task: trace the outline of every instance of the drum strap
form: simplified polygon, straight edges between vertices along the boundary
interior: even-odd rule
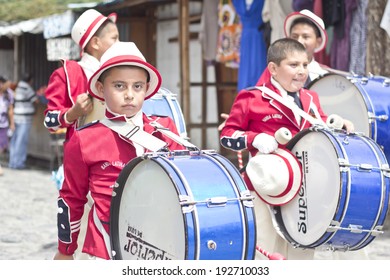
[[[290,109],[296,114],[300,115],[301,117],[305,119],[313,125],[320,125],[326,127],[327,127],[326,123],[321,120],[323,119],[318,119],[314,118],[310,115],[301,109],[296,106],[292,103],[289,102],[276,93],[270,89],[266,87],[262,86],[258,87],[255,87],[259,90],[266,93],[268,95],[282,104]]]
[[[193,149],[198,150],[198,148],[193,144],[174,133],[167,128],[163,127],[162,125],[157,122],[151,122],[150,125],[152,126],[158,131],[172,140],[188,149]]]
[[[99,121],[105,125],[112,130],[118,133],[126,138],[152,152],[156,152],[167,146],[167,143],[152,135],[146,132],[138,126],[124,121],[112,121],[106,118]]]

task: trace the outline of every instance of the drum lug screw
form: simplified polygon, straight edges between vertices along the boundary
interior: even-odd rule
[[[212,240],[209,240],[207,243],[207,245],[208,249],[212,250],[216,250],[217,246],[216,242]]]
[[[369,79],[366,77],[362,77],[361,80],[361,84],[367,84]]]

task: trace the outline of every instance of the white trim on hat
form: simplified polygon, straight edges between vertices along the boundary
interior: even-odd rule
[[[312,12],[309,10],[305,9],[298,12],[294,12],[289,14],[286,18],[284,24],[284,30],[286,37],[290,37],[291,26],[296,19],[301,18],[305,18],[309,20],[315,24],[318,28],[319,29],[322,40],[322,41],[321,45],[314,50],[315,54],[323,50],[326,46],[328,39],[328,38],[323,20]]]
[[[302,184],[302,172],[301,165],[295,156],[290,151],[279,148],[274,153],[268,154],[263,154],[259,153],[250,159],[246,168],[246,172],[256,192],[261,199],[268,204],[275,206],[284,205],[293,199],[297,194]]]
[[[104,101],[104,97],[100,95],[96,87],[96,83],[103,72],[108,69],[117,66],[123,65],[136,66],[145,69],[149,74],[149,87],[146,93],[145,99],[147,99],[154,95],[159,89],[161,85],[162,81],[161,75],[157,69],[146,61],[144,57],[133,42],[116,42],[105,52],[101,58],[100,62],[100,66],[98,70],[93,74],[88,83],[89,93],[100,100]]]

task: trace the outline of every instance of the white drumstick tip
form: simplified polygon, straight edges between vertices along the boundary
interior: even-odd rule
[[[279,144],[284,145],[288,143],[291,139],[292,138],[292,134],[290,130],[284,127],[283,127],[279,129],[275,132],[275,136],[274,134],[276,140]]]
[[[338,129],[342,129],[344,122],[343,118],[336,114],[330,114],[332,115],[328,116],[326,123],[327,124],[329,128]]]

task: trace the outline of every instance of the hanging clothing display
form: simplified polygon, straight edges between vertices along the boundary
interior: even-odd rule
[[[295,11],[299,11],[305,9],[309,9],[307,10],[313,11],[313,0],[293,0],[292,2],[292,6],[294,10]]]
[[[271,44],[278,39],[285,38],[284,27],[284,22],[287,15],[294,11],[292,7],[292,0],[265,0],[262,12],[262,18],[263,22],[270,22],[271,29],[270,40]]]
[[[219,13],[218,20],[219,30],[217,46],[217,52],[216,61],[224,63],[229,67],[236,68],[239,66],[240,56],[240,39],[242,31],[242,28],[239,17],[236,12],[231,0],[220,0],[219,7],[218,6]]]
[[[387,3],[384,13],[381,20],[380,27],[387,31],[387,33],[390,37],[390,0],[388,0]]]
[[[353,13],[351,24],[350,35],[350,58],[349,71],[350,71],[359,75],[366,75],[366,47],[367,25],[367,17],[366,12],[367,10],[368,0],[360,0],[356,9]]]
[[[366,69],[367,73],[371,73],[375,75],[379,75],[383,76],[390,77],[390,53],[388,50],[388,46],[390,46],[390,38],[385,30],[380,27],[380,23],[388,0],[378,0],[376,1],[369,1],[367,8],[367,52]]]
[[[332,43],[330,57],[331,55],[331,62],[330,64],[332,68],[344,71],[349,71],[349,65],[350,43],[350,29],[352,17],[353,12],[357,9],[357,0],[345,0],[341,2],[341,10],[344,14],[338,20],[334,30],[336,32]],[[340,6],[336,5],[337,8],[340,8]]]
[[[266,57],[267,49],[266,44],[263,38],[263,33],[258,29],[263,23],[261,15],[264,3],[264,0],[255,0],[248,6],[245,0],[231,0],[241,20],[242,28],[240,51],[240,59],[238,75],[238,81],[237,90],[240,91],[240,90],[250,86],[254,86],[262,73],[266,67]]]
[[[201,43],[202,47],[202,53],[203,59],[209,62],[215,61],[216,57],[217,48],[218,28],[218,10],[219,0],[209,0],[203,2],[201,21],[201,26],[199,34],[199,39]]]
[[[330,64],[330,60],[329,47],[326,48],[319,52],[314,54],[315,59],[318,63],[329,66]],[[322,19],[323,17],[323,7],[322,0],[314,0],[313,3],[313,11],[311,11]],[[329,30],[327,30],[328,40],[328,44],[327,42],[328,46],[330,41],[331,43],[329,36]]]

